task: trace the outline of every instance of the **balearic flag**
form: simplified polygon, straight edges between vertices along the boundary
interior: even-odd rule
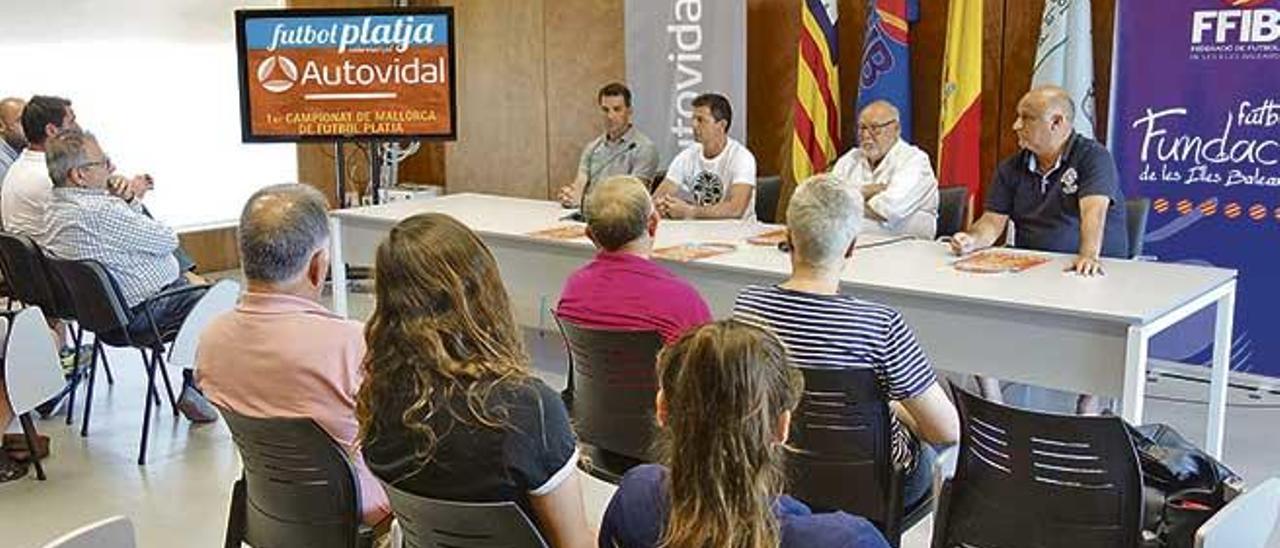
[[[979,151],[981,133],[982,47],[982,0],[950,0],[942,81],[938,178],[942,186],[967,186],[973,203],[981,204]]]
[[[1045,3],[1033,72],[1032,86],[1051,84],[1060,86],[1067,90],[1076,106],[1073,124],[1076,131],[1090,138],[1094,138],[1095,122],[1095,100],[1091,14],[1091,0],[1054,0]]]
[[[839,148],[840,124],[837,52],[838,44],[835,25],[837,18],[836,0],[803,0],[801,8],[801,26],[797,70],[797,93],[793,108],[792,170],[797,185],[812,174],[825,171],[835,159]]]
[[[869,0],[866,36],[859,78],[859,90],[856,107],[858,113],[867,105],[878,100],[885,100],[891,103],[898,109],[902,139],[910,141],[912,125],[909,50],[909,25],[918,19],[918,0]]]

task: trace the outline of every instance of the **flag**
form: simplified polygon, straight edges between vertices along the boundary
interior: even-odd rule
[[[1073,124],[1076,131],[1090,138],[1094,138],[1095,122],[1095,101],[1091,17],[1091,0],[1058,0],[1045,3],[1033,72],[1032,86],[1051,84],[1060,86],[1067,90],[1076,106]]]
[[[960,185],[968,187],[971,199],[980,204],[979,150],[981,133],[982,46],[982,0],[950,0],[942,81],[940,126],[939,167],[938,172],[940,184],[946,186]]]
[[[910,142],[912,124],[909,58],[909,25],[918,19],[918,0],[869,0],[868,5],[867,27],[859,78],[859,90],[856,107],[858,113],[867,105],[878,100],[887,100],[899,110],[902,138]]]
[[[839,149],[840,123],[837,53],[838,44],[835,25],[837,18],[836,0],[803,0],[801,8],[801,26],[797,70],[797,93],[793,108],[792,168],[796,184],[802,182],[812,174],[825,171],[835,159]]]

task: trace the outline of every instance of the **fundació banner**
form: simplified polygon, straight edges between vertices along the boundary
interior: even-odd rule
[[[241,92],[243,140],[250,141],[327,140],[358,138],[453,138],[455,133],[452,25],[452,11],[447,8],[411,11],[329,10],[242,10],[236,12]]]
[[[1152,199],[1144,251],[1161,261],[1208,264],[1239,270],[1232,363],[1233,370],[1280,377],[1280,341],[1273,323],[1280,308],[1280,69],[1280,0],[1145,0],[1118,2],[1110,141],[1127,195]],[[1153,356],[1194,363],[1209,362],[1212,318],[1203,316],[1153,341]]]

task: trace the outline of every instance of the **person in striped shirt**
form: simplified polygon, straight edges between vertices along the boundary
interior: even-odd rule
[[[940,385],[929,361],[903,317],[893,308],[839,293],[840,278],[851,257],[862,219],[863,197],[834,175],[825,174],[813,176],[797,187],[787,209],[788,238],[791,249],[792,276],[777,286],[748,286],[737,295],[733,317],[772,330],[782,341],[793,364],[806,367],[873,368],[877,373],[881,390],[893,410],[892,443],[894,464],[907,472],[904,502],[908,508],[926,494],[930,486],[934,445],[952,445],[959,440],[959,422],[957,412]]]

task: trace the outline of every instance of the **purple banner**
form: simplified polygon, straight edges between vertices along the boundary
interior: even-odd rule
[[[1143,254],[1168,262],[1204,264],[1239,269],[1232,363],[1233,370],[1280,377],[1280,337],[1272,324],[1280,307],[1280,0],[1131,0],[1118,2],[1110,133],[1110,142],[1127,196],[1152,199]],[[1154,357],[1201,364],[1210,363],[1212,316],[1211,309],[1156,338],[1151,349]]]

